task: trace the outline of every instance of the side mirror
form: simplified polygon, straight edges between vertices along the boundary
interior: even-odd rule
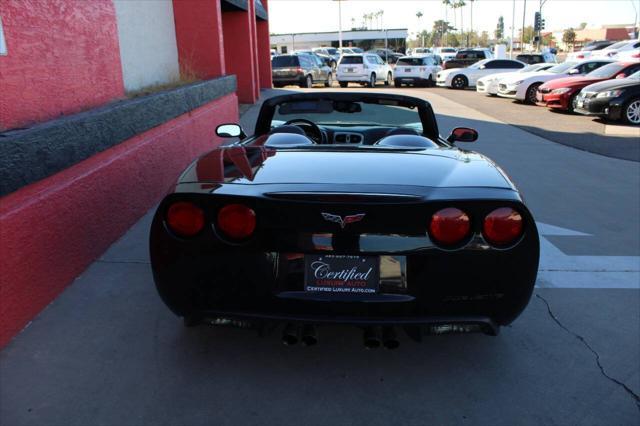
[[[222,124],[216,127],[216,135],[223,138],[231,138],[238,137],[242,139],[246,137],[246,135],[240,126],[241,125],[235,124],[230,123],[228,124]]]
[[[623,79],[627,77],[624,73],[619,73],[621,74],[616,75],[615,79]]]
[[[475,129],[460,127],[455,128],[447,138],[447,141],[451,143],[458,142],[472,142],[476,141],[478,137],[478,133]]]
[[[480,70],[484,70],[486,67],[486,65],[481,65],[479,68]]]
[[[575,75],[580,73],[580,70],[578,69],[573,69],[569,70],[568,74],[571,75]]]

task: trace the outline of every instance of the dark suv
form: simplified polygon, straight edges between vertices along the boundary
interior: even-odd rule
[[[330,67],[325,64],[323,60],[316,55],[312,54],[296,54],[292,55],[283,55],[272,57],[272,79],[274,87],[282,87],[286,85],[297,85],[301,87],[311,88],[313,84],[322,83],[327,87],[331,87],[333,80],[333,76]]]
[[[475,63],[485,59],[492,59],[493,55],[489,49],[483,48],[476,49],[467,49],[459,50],[456,54],[455,58],[447,60],[443,63],[443,69],[461,68],[465,68]]]

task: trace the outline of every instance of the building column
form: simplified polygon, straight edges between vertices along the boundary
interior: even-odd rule
[[[235,74],[237,78],[237,92],[238,98],[241,103],[255,103],[259,95],[259,89],[256,83],[257,70],[255,53],[256,47],[253,28],[255,20],[255,9],[253,0],[249,0],[249,4],[248,11],[235,10],[222,12],[223,17],[224,49],[224,54],[226,58],[226,70],[228,74]]]
[[[259,68],[258,55],[258,46],[257,25],[257,21],[255,5],[255,0],[248,0],[249,13],[252,18],[250,22],[251,24],[251,35],[252,39],[254,68],[253,70],[254,92],[256,99],[260,96]]]
[[[173,9],[175,22],[176,38],[181,73],[184,78],[196,78],[207,79],[221,76],[226,74],[223,35],[222,14],[220,0],[173,0]]]
[[[259,70],[259,84],[260,88],[272,88],[272,73],[271,62],[270,43],[269,22],[267,21],[259,20],[256,22],[257,28],[257,42],[258,46],[257,50]],[[268,7],[267,0],[262,0],[262,3],[268,14]]]

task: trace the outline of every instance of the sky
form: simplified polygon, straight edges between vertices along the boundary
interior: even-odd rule
[[[547,31],[560,31],[570,27],[578,27],[581,22],[586,22],[589,27],[599,27],[605,24],[632,24],[636,18],[636,10],[640,19],[640,0],[547,0],[542,9]],[[420,29],[432,29],[433,21],[445,18],[445,8],[441,0],[342,0],[342,30],[351,29],[353,17],[357,26],[361,26],[363,14],[383,10],[383,28],[408,28],[410,34]],[[269,0],[270,32],[278,34],[286,33],[338,31],[338,2],[333,0]],[[473,5],[473,28],[478,31],[487,30],[492,36],[500,15],[504,16],[505,32],[509,36],[512,23],[513,0],[474,0]],[[526,0],[526,25],[533,25],[534,12],[538,10],[540,0]],[[516,35],[522,23],[525,0],[515,0],[515,21]],[[466,0],[467,6],[463,8],[463,19],[465,31],[469,29],[470,21],[470,0]],[[452,9],[448,8],[448,22],[454,22]],[[417,11],[422,11],[421,25],[416,15]],[[460,26],[460,8],[457,13],[458,29]]]

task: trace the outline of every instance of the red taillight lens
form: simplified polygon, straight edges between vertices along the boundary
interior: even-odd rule
[[[167,211],[166,221],[171,230],[178,235],[185,237],[191,237],[199,233],[204,228],[205,222],[205,218],[203,210],[191,202],[176,202],[169,207]]]
[[[432,215],[430,226],[430,234],[436,242],[447,245],[452,245],[461,242],[464,238],[468,236],[470,229],[470,219],[468,215],[460,209],[454,208],[445,208]]]
[[[585,56],[581,54],[576,56],[578,59],[583,59],[584,57]]]
[[[256,213],[250,208],[241,204],[231,204],[220,209],[217,219],[218,228],[225,236],[238,240],[245,239],[252,235],[256,226]]]
[[[511,208],[503,207],[493,211],[486,216],[483,226],[483,233],[486,240],[490,243],[496,245],[506,245],[513,242],[522,235],[523,229],[523,222],[522,217],[519,212]]]

